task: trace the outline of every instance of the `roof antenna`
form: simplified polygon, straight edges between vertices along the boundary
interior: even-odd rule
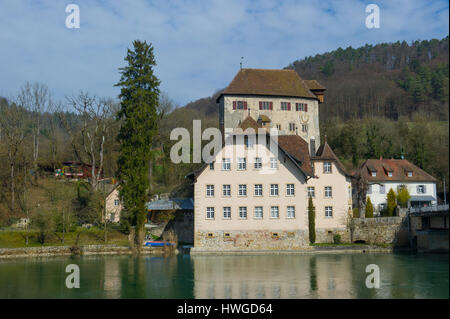
[[[241,70],[242,68],[242,66],[243,62],[242,62],[244,58],[245,57],[241,57],[240,68]]]

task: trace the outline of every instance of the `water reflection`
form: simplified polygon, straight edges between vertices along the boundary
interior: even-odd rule
[[[178,298],[182,299],[197,298],[251,298],[385,298],[448,298],[448,255],[349,254],[337,255],[325,255],[196,256],[180,255],[176,257],[132,256],[88,256],[73,258],[68,257],[7,260],[0,260],[0,298]],[[80,268],[80,289],[69,289],[65,287],[65,267],[69,264],[77,264]],[[381,283],[380,289],[368,289],[365,285],[366,274],[365,269],[368,264],[376,264],[380,267]]]
[[[337,298],[341,299],[354,298],[427,298],[433,295],[448,295],[448,266],[448,256],[443,258],[438,257],[433,267],[440,270],[440,275],[444,282],[441,286],[435,278],[436,273],[424,273],[418,264],[425,261],[419,257],[407,255],[377,254],[368,255],[356,254],[349,254],[339,255],[281,255],[271,256],[267,255],[253,256],[192,256],[195,283],[194,290],[194,298],[269,298],[273,299],[302,298]],[[381,282],[381,289],[368,289],[364,283],[369,274],[365,272],[366,266],[373,263],[380,266],[381,272],[380,276]],[[424,285],[432,288],[424,291]],[[431,280],[434,284],[426,284]]]

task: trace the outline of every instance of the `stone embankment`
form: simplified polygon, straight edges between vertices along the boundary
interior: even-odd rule
[[[135,254],[136,250],[131,249],[130,247],[109,245],[88,245],[79,247],[73,246],[62,246],[40,247],[14,248],[0,248],[0,259],[9,258],[34,257],[63,256],[80,255],[106,255],[129,254]],[[171,251],[162,247],[143,247],[139,253],[143,254],[165,255],[164,254],[176,253],[177,251]]]

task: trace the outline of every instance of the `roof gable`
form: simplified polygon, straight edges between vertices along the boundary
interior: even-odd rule
[[[317,99],[317,96],[311,92],[310,88],[304,80],[299,76],[295,70],[285,69],[241,69],[228,86],[217,99],[218,101],[222,95],[263,95],[280,96],[299,97]],[[325,90],[317,81],[312,80],[308,82],[314,89]]]

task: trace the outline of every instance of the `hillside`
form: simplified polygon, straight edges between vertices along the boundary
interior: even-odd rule
[[[287,67],[295,69],[303,79],[316,79],[327,88],[325,96],[325,102],[321,107],[321,121],[336,117],[345,120],[367,117],[384,117],[388,119],[395,120],[402,116],[412,117],[418,112],[439,120],[448,120],[449,98],[449,49],[448,36],[442,40],[433,39],[429,41],[416,41],[411,44],[404,42],[384,43],[373,46],[369,45],[355,49],[349,47],[345,49],[339,48],[333,51],[296,61]],[[169,117],[165,125],[169,128],[180,126],[191,128],[193,119],[201,119],[207,123],[218,127],[218,106],[215,101],[220,91],[209,97],[200,99],[175,110]]]

